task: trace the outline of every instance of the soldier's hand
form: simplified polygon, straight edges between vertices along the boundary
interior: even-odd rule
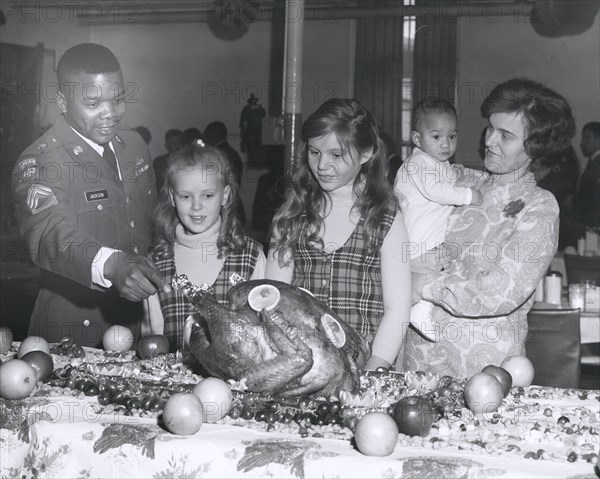
[[[107,260],[104,266],[104,275],[106,279],[110,280],[119,293],[121,297],[135,302],[140,301],[155,293],[160,289],[166,292],[170,292],[170,286],[150,259],[142,256],[117,251]]]

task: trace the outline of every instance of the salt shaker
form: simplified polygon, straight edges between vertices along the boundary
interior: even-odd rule
[[[562,275],[559,271],[552,271],[548,271],[544,279],[544,294],[545,302],[547,303],[561,305],[562,279]]]
[[[586,238],[584,237],[582,237],[577,240],[577,253],[580,255],[584,255],[586,251]]]

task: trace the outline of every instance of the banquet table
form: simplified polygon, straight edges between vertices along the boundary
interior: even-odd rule
[[[513,389],[497,414],[475,415],[464,409],[461,417],[449,421],[439,420],[425,438],[400,435],[393,453],[386,457],[366,456],[357,450],[351,438],[340,426],[308,428],[300,433],[297,425],[269,425],[258,421],[226,418],[215,424],[204,424],[195,435],[179,436],[166,431],[159,418],[124,414],[116,409],[100,406],[96,398],[71,389],[45,386],[37,388],[33,395],[23,400],[0,400],[0,477],[60,477],[79,478],[102,477],[152,477],[157,478],[178,477],[229,478],[233,477],[362,478],[366,477],[441,478],[471,477],[526,478],[593,478],[598,474],[600,403],[600,391],[562,390],[534,386]],[[573,427],[557,426],[565,418]]]

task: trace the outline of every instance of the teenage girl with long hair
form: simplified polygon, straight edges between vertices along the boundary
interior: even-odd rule
[[[305,288],[325,302],[348,324],[358,331],[372,347],[372,355],[365,368],[389,367],[394,363],[402,345],[410,315],[411,283],[410,263],[403,250],[408,240],[404,223],[392,190],[385,177],[385,147],[379,136],[377,125],[371,113],[354,99],[333,99],[324,103],[302,124],[302,147],[300,156],[291,167],[285,202],[274,217],[266,276]]]

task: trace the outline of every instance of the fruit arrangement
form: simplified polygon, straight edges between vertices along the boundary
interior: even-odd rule
[[[297,434],[302,437],[321,437],[355,441],[356,447],[365,454],[378,456],[390,454],[396,446],[414,446],[451,451],[465,449],[492,455],[516,456],[536,460],[597,462],[598,433],[600,429],[600,391],[555,389],[529,385],[534,372],[526,357],[508,358],[507,367],[490,365],[467,380],[458,380],[449,376],[438,377],[423,371],[400,373],[382,369],[364,372],[360,377],[360,388],[357,394],[342,394],[338,397],[291,397],[244,391],[240,384],[213,378],[202,378],[193,373],[179,353],[160,354],[141,359],[140,351],[115,351],[85,350],[85,361],[67,353],[74,350],[74,344],[66,340],[49,348],[51,355],[45,354],[46,345],[37,339],[25,343],[27,347],[11,348],[13,352],[22,351],[21,360],[3,354],[4,364],[0,365],[0,395],[8,400],[37,396],[75,396],[93,404],[96,413],[155,418],[174,434],[201,434],[202,422],[222,422],[267,432],[276,431]],[[580,401],[580,407],[572,408],[573,400]]]

